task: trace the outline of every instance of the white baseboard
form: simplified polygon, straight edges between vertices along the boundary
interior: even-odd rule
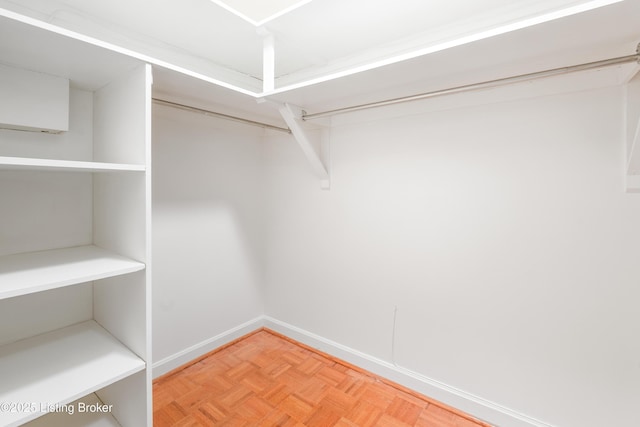
[[[240,337],[263,327],[264,325],[264,316],[260,316],[215,336],[159,361],[152,364],[152,377],[156,378],[208,353]]]
[[[402,367],[363,353],[268,316],[264,316],[263,325],[268,328],[300,342],[404,386],[472,415],[497,427],[553,427],[553,426],[487,400],[455,388]]]

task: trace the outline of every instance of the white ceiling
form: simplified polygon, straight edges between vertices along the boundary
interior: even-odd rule
[[[252,98],[266,96],[281,101],[295,102],[310,110],[332,108],[362,100],[368,102],[389,95],[402,95],[518,73],[523,73],[633,53],[640,38],[640,0],[394,0],[382,1],[360,0],[317,0],[300,2],[291,0],[111,0],[0,0],[0,7],[102,41],[161,67],[156,70],[156,88],[159,93],[187,102],[189,98],[201,107],[221,105],[256,115],[277,118]],[[266,31],[275,38],[275,91],[263,93],[262,70],[263,38]],[[255,24],[276,14],[258,29]],[[279,17],[277,12],[298,6]]]

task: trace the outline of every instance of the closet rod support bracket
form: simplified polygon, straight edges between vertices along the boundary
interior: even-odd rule
[[[626,112],[625,116],[627,139],[627,160],[625,169],[626,175],[625,189],[627,193],[640,193],[640,43],[637,45],[638,63],[634,68],[626,81]]]
[[[314,173],[320,180],[321,187],[324,191],[330,189],[330,176],[327,164],[323,159],[323,153],[328,150],[323,150],[323,146],[328,146],[327,132],[321,129],[319,131],[325,135],[318,135],[317,130],[313,130],[303,123],[302,119],[304,112],[300,107],[286,103],[280,106],[279,111],[281,115],[291,131],[294,138],[303,152]]]

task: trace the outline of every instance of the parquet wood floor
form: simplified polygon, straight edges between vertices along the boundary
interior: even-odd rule
[[[168,374],[154,381],[153,393],[154,405],[154,427],[221,426],[300,427],[304,426],[335,427],[371,426],[394,427],[476,427],[488,425],[431,401],[416,393],[395,385],[355,367],[320,353],[268,330],[261,330],[212,353],[190,365]]]

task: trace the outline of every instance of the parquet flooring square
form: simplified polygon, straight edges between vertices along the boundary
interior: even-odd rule
[[[273,405],[277,405],[278,404],[292,393],[288,387],[283,384],[275,384],[267,390],[261,394],[261,397]]]
[[[176,427],[202,427],[203,423],[198,420],[196,416],[192,415],[188,415],[188,416],[184,418],[175,424]]]
[[[459,413],[455,413],[424,397],[357,368],[301,345],[268,330],[261,330],[208,355],[194,363],[154,381],[154,427],[226,426],[233,427],[259,426],[265,427],[491,427]]]
[[[316,358],[309,356],[301,363],[296,367],[299,371],[307,375],[312,375],[314,374],[323,367],[323,363]]]
[[[344,373],[337,370],[332,367],[324,365],[319,371],[315,373],[315,376],[330,385],[335,387],[345,379],[347,375]]]
[[[304,386],[306,381],[309,377],[294,369],[289,369],[278,377],[278,381],[288,386],[291,390],[296,391],[300,390]]]
[[[247,420],[251,422],[255,425],[262,419],[272,412],[274,411],[274,407],[264,400],[254,395],[245,401],[237,410],[238,415]]]
[[[219,422],[225,419],[229,415],[228,411],[223,408],[219,405],[214,402],[209,401],[205,403],[199,407],[196,413],[198,415],[198,419],[205,421],[210,420],[210,425],[214,425]],[[154,426],[156,421],[154,417]]]
[[[336,389],[341,391],[353,397],[360,398],[363,394],[366,389],[367,382],[361,379],[353,377],[348,375],[341,383],[336,386]]]
[[[214,396],[204,387],[198,386],[174,400],[174,402],[178,405],[185,411],[189,413],[194,409],[199,408],[202,404],[207,402]]]
[[[363,400],[360,400],[346,417],[348,419],[357,425],[363,427],[368,427],[375,426],[378,420],[383,415],[383,410],[373,404]]]
[[[307,379],[307,380],[303,386],[296,394],[298,395],[306,401],[314,405],[318,405],[320,402],[326,395],[329,391],[329,387],[322,381],[313,377]]]
[[[316,409],[313,412],[304,422],[305,426],[310,427],[320,427],[333,426],[340,421],[341,417],[342,418],[340,414],[336,412],[331,408],[321,406]]]
[[[251,389],[254,393],[259,394],[265,390],[269,388],[272,383],[269,378],[265,376],[262,372],[258,371],[254,371],[246,375],[240,382]]]
[[[333,426],[335,427],[359,427],[359,425],[343,417]]]
[[[289,395],[278,405],[278,409],[288,414],[294,419],[299,421],[303,421],[307,419],[312,413],[314,407],[299,397],[295,395]]]
[[[399,420],[398,419],[387,414],[383,414],[381,418],[378,421],[376,425],[378,427],[412,427],[412,425],[410,424],[405,423]]]
[[[366,386],[361,398],[364,400],[374,404],[375,405],[385,411],[389,405],[395,397],[397,393],[392,388],[380,383],[373,383]]]
[[[273,411],[258,423],[257,425],[261,427],[290,426],[294,426],[300,424],[300,423],[292,419],[288,414],[277,411]]]
[[[321,407],[329,408],[333,411],[341,415],[345,415],[355,406],[358,399],[334,388],[329,392],[326,395],[321,401],[320,404]]]
[[[273,362],[266,366],[260,370],[266,375],[274,379],[291,368],[291,365],[281,360],[274,360]]]
[[[387,414],[409,425],[413,426],[417,420],[423,409],[427,405],[419,406],[400,397],[396,397],[389,406],[386,411]]]
[[[188,415],[176,402],[172,402],[168,404],[155,411],[154,412],[154,426],[157,422],[160,425],[173,426]]]
[[[226,374],[230,378],[235,380],[239,380],[243,378],[247,375],[255,371],[256,366],[249,362],[244,361],[229,369]]]

